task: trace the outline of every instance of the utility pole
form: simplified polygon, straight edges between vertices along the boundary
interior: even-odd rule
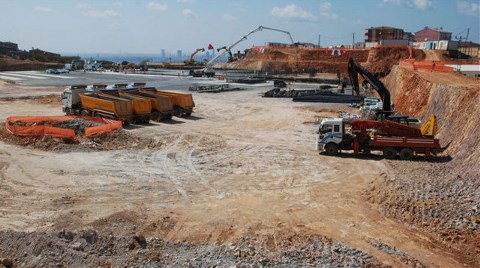
[[[352,48],[356,47],[355,46],[355,33],[353,33],[352,44]]]
[[[465,37],[461,36],[463,35],[456,36],[454,37],[458,40],[459,44],[458,42],[457,55],[457,59],[460,59],[460,52],[461,54],[460,49],[462,40],[468,41],[466,40],[468,40],[469,32],[470,28],[467,28],[467,32]]]
[[[320,48],[321,40],[321,36],[319,33],[318,38],[318,45]]]

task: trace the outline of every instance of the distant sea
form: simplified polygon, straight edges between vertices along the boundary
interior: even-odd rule
[[[63,56],[78,56],[85,60],[105,60],[120,63],[124,61],[132,62],[138,64],[143,61],[158,62],[182,62],[190,57],[185,55],[181,57],[173,56],[169,56],[163,57],[159,54],[127,54],[123,53],[121,54],[99,53],[77,53],[79,54],[73,53],[62,53]],[[200,61],[206,58],[204,56],[195,57],[195,60]],[[227,57],[226,56],[219,59],[218,62],[226,61]]]

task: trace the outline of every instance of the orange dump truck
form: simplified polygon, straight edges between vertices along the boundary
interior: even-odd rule
[[[132,123],[147,123],[149,122],[152,110],[152,104],[150,100],[143,98],[135,96],[122,95],[117,91],[105,90],[107,91],[100,91],[97,95],[112,98],[119,100],[129,100],[132,104],[133,116]]]
[[[74,115],[95,116],[122,121],[128,123],[133,117],[132,103],[130,100],[120,99],[115,99],[107,97],[103,97],[91,92],[86,85],[74,85],[65,89],[61,96],[62,98],[62,110],[68,115]]]
[[[136,90],[126,90],[124,91],[119,91],[119,95],[123,97],[124,96],[129,96],[146,99],[151,102],[152,111],[151,112],[151,119],[155,121],[159,121],[163,119],[171,119],[173,114],[173,105],[170,97],[162,96],[157,95],[148,93],[143,93]]]
[[[143,88],[138,91],[144,93],[154,94],[158,96],[166,96],[171,98],[173,104],[174,110],[174,115],[181,117],[182,116],[190,116],[192,113],[195,106],[193,99],[192,94],[188,94],[175,92],[165,91],[161,91],[154,88]]]
[[[78,110],[78,114],[96,116],[118,120],[123,122],[128,123],[133,119],[133,113],[132,102],[129,100],[119,98],[103,96],[98,94],[90,93],[79,94],[80,100],[79,105],[74,113],[75,115]]]

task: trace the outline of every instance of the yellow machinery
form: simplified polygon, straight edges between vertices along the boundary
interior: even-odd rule
[[[431,116],[430,114],[429,120],[424,123],[420,128],[422,135],[427,136],[435,136],[436,132],[436,116],[432,114]]]

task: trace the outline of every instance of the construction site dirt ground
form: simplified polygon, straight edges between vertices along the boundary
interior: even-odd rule
[[[334,266],[352,265],[410,267],[479,267],[478,253],[460,254],[466,247],[444,243],[434,234],[388,217],[376,207],[367,191],[382,191],[371,188],[374,181],[391,180],[415,167],[419,177],[428,176],[429,169],[419,168],[420,163],[385,160],[380,157],[352,157],[347,154],[337,157],[319,155],[315,148],[316,134],[321,117],[334,116],[338,110],[353,112],[346,105],[293,103],[290,99],[267,99],[259,96],[270,87],[217,94],[194,94],[196,108],[191,118],[175,118],[170,122],[128,126],[123,136],[135,139],[116,140],[117,147],[95,149],[95,141],[87,141],[94,145],[87,148],[76,144],[60,147],[39,148],[14,144],[3,133],[0,145],[0,259],[13,262],[14,266],[32,266],[56,263],[66,266],[141,266],[231,266],[246,267]],[[49,100],[37,101],[30,98],[4,98],[17,87],[0,83],[0,100],[1,120],[10,115],[61,115],[60,88],[40,89],[45,94],[56,94]],[[39,88],[17,88],[21,95],[37,95]]]

